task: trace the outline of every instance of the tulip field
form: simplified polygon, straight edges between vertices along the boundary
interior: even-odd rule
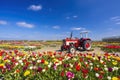
[[[3,78],[6,80],[120,80],[120,58],[118,55],[106,53],[101,56],[94,53],[93,54],[91,53],[82,54],[82,53],[77,54],[73,54],[67,53],[63,55],[61,52],[42,52],[44,53],[36,52],[31,52],[19,51],[15,50],[11,51],[0,50],[0,76],[1,80]]]
[[[102,50],[109,52],[120,52],[120,46],[118,45],[110,45],[102,47]]]
[[[87,52],[85,53],[81,52],[73,54],[65,52],[51,51],[47,51],[47,50],[42,52],[38,50],[29,50],[27,51],[23,49],[14,48],[10,49],[6,48],[1,48],[0,51],[0,80],[120,80],[120,58],[119,53],[115,54],[117,53],[107,52],[109,51],[104,52],[104,54],[100,54],[100,52],[95,52],[97,53],[91,52]],[[114,47],[115,48],[118,50],[119,50],[120,49],[119,47]],[[104,46],[107,48],[113,48],[113,47]]]

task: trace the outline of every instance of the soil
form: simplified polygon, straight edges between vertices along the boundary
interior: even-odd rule
[[[99,55],[103,55],[105,52],[100,49],[99,47],[94,47],[96,48],[92,48],[94,49],[89,51],[77,50],[76,53],[94,53]],[[51,51],[56,52],[54,51],[59,52],[60,52],[60,46],[53,47],[45,46],[38,51],[43,52]],[[120,57],[120,53],[119,52],[117,53],[114,54],[118,54]],[[63,51],[66,53],[68,51]]]
[[[97,46],[96,48],[92,48],[94,49],[89,51],[77,50],[76,53],[85,53],[89,52],[94,53],[102,53],[100,54],[106,53],[99,48]],[[46,47],[44,47],[39,50],[40,52],[51,51],[58,51],[56,52],[60,51],[60,46],[54,47],[44,46]]]
[[[83,53],[94,53],[99,55],[100,56],[105,55],[103,54],[107,52],[102,51],[99,47],[94,47],[96,48],[92,48],[92,50],[88,51],[78,50],[76,51],[77,55],[79,53],[85,54]],[[61,52],[60,47],[60,46],[53,47],[47,46],[42,47],[40,50],[37,51],[42,52],[52,51],[55,52]],[[120,56],[120,52],[116,52],[115,55],[116,53],[119,57]],[[66,51],[62,52],[63,55],[68,52]]]

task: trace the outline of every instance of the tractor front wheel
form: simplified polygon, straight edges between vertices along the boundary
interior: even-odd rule
[[[71,46],[69,50],[69,52],[73,54],[74,53],[76,52],[76,48],[73,46]]]
[[[91,41],[89,40],[85,40],[87,41],[84,41],[83,45],[83,49],[86,50],[90,50],[91,48]]]
[[[61,49],[61,51],[64,51],[64,48],[62,44]]]

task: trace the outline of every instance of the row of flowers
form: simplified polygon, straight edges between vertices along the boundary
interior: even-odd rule
[[[103,50],[109,52],[120,52],[120,46],[118,45],[108,45],[100,48]]]
[[[96,53],[88,53],[84,54],[80,53],[78,54],[74,54],[66,53],[66,54],[59,52],[42,52],[44,53],[36,52],[29,52],[14,50],[15,51],[10,51],[0,50],[0,78],[4,78],[6,80],[15,80],[13,79],[20,80],[59,80],[120,80],[120,58],[118,55],[114,54],[107,54],[109,53],[102,54],[102,56]]]
[[[23,46],[11,45],[0,45],[0,49],[11,50],[17,50],[15,49],[19,50],[17,49],[22,50],[29,51],[33,51],[37,49],[41,49],[41,46]]]

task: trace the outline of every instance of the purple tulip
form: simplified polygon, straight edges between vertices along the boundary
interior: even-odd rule
[[[32,61],[32,64],[35,65],[37,63],[34,61]]]
[[[57,66],[55,65],[53,67],[55,71],[57,68]]]
[[[27,68],[27,66],[24,66],[23,69],[24,72]]]
[[[40,67],[38,67],[37,72],[41,72],[42,70],[42,68]]]
[[[114,70],[112,68],[108,68],[108,71],[111,72]]]
[[[70,66],[69,64],[64,64],[64,68],[66,68]]]
[[[67,64],[64,64],[64,68],[68,67],[67,66]]]
[[[101,58],[101,56],[98,56],[99,61]]]
[[[11,65],[9,64],[5,64],[6,68],[9,70],[11,70]]]

